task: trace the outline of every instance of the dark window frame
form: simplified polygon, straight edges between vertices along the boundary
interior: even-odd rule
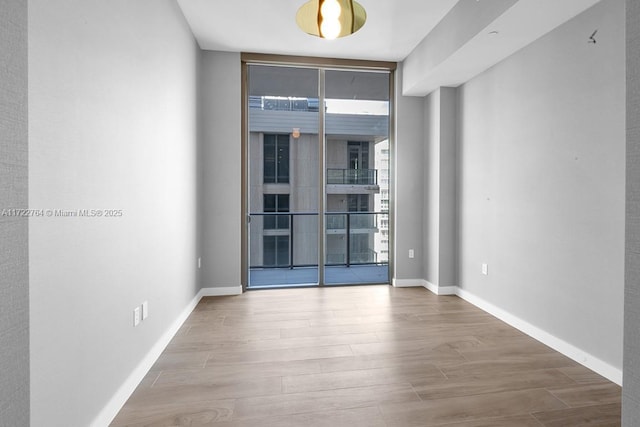
[[[263,194],[263,212],[268,213],[279,213],[290,212],[290,194]],[[289,216],[279,215],[265,215],[263,228],[266,230],[285,230],[289,229]]]

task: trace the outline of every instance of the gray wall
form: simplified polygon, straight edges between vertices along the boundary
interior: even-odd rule
[[[425,170],[424,171],[424,197],[423,211],[424,215],[423,236],[424,251],[423,256],[423,278],[433,284],[437,284],[439,276],[439,251],[440,211],[439,206],[440,184],[440,128],[439,124],[440,118],[440,90],[437,90],[424,98],[424,131],[425,143],[423,149]]]
[[[28,217],[14,216],[6,212],[0,216],[0,426],[29,426],[29,318],[28,243]],[[19,0],[0,0],[0,209],[28,208],[27,179],[28,142],[27,131],[27,2]]]
[[[424,111],[423,98],[402,96],[402,64],[400,64],[395,74],[395,89],[396,93],[395,106],[396,121],[395,138],[395,171],[396,179],[394,185],[395,223],[395,261],[394,280],[414,280],[422,277],[423,241],[422,237],[423,217],[422,213],[423,201],[423,151],[424,131],[423,127]],[[408,249],[415,249],[415,259],[408,258]]]
[[[428,77],[432,74],[434,70],[459,50],[474,37],[484,30],[501,15],[519,0],[496,0],[481,2],[474,0],[460,0],[453,7],[427,36],[420,42],[409,56],[404,60],[404,93],[417,94],[429,87]]]
[[[425,98],[424,134],[425,138],[424,151],[424,211],[423,239],[424,243],[423,266],[423,276],[430,284],[440,287],[457,286],[457,277],[456,218],[456,164],[457,90],[453,88],[440,88]]]
[[[203,274],[202,287],[207,288],[238,288],[241,284],[241,231],[242,223],[241,200],[242,193],[241,170],[242,161],[241,154],[241,59],[239,53],[204,51],[202,59],[202,81],[201,92],[202,100],[203,172],[204,176],[203,243]],[[410,131],[400,131],[401,136],[404,140],[403,156],[414,163],[413,171],[408,170],[403,166],[407,178],[412,180],[403,190],[401,197],[414,200],[420,183],[411,176],[416,170],[421,174],[420,160],[415,157],[415,149],[420,150],[421,138],[421,99],[400,97],[399,104],[405,115],[401,115],[399,129],[410,127]],[[421,251],[421,240],[408,223],[403,230],[403,236],[410,236],[412,246]],[[414,260],[409,273],[403,264],[398,270],[411,278],[419,277],[420,263]],[[420,226],[420,212],[415,209],[408,211],[398,222],[412,221]],[[279,72],[275,77],[283,87],[305,96],[310,94],[287,81],[281,81]],[[273,114],[282,115],[282,112],[260,111],[251,113],[259,120]],[[313,133],[315,128],[301,124],[302,133]],[[340,133],[353,134],[362,134],[360,129],[346,130]],[[380,94],[367,94],[368,98],[382,98]],[[290,117],[309,115],[306,113],[290,113]],[[414,204],[418,207],[423,203],[415,199]],[[279,131],[285,128],[275,127],[271,131]],[[259,86],[254,93],[262,93]],[[326,120],[331,125],[331,116]],[[339,93],[349,93],[350,89]],[[376,78],[375,84],[380,85]]]
[[[203,287],[241,287],[241,198],[242,194],[241,155],[241,62],[239,53],[231,53],[204,51],[202,61],[202,119],[204,188],[203,207]]]
[[[640,55],[638,49],[640,42],[640,3],[636,0],[627,0],[627,32],[626,36],[627,56],[627,223],[626,268],[625,321],[624,376],[623,403],[623,426],[628,427],[640,426],[640,331],[638,327],[640,323],[640,113]]]
[[[555,336],[618,369],[622,369],[624,223],[624,161],[625,157],[624,114],[624,1],[604,1],[459,88],[458,166],[459,246],[459,284],[461,288]],[[599,29],[595,45],[586,42],[595,29]],[[481,265],[489,263],[489,276],[481,275]]]
[[[175,1],[169,0],[58,1],[34,0],[29,2],[29,207],[36,209],[122,209],[122,217],[32,217],[29,229],[31,358],[31,423],[35,426],[88,426],[93,421],[144,357],[195,297],[199,289],[196,270],[197,248],[197,77],[198,48]],[[150,316],[136,328],[132,327],[133,308],[148,300]]]

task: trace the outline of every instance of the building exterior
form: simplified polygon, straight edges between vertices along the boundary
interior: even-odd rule
[[[390,155],[389,140],[387,139],[375,145],[375,167],[378,172],[378,184],[380,188],[380,192],[375,195],[375,204],[374,208],[376,212],[389,212],[390,196],[390,179],[389,175]],[[377,227],[379,231],[375,236],[375,248],[378,258],[378,262],[389,262],[389,215],[381,215],[377,217],[378,222]]]
[[[249,101],[249,145],[250,193],[249,202],[251,215],[250,238],[250,266],[255,267],[297,267],[317,265],[318,255],[318,194],[319,190],[318,99],[252,96]],[[388,210],[388,115],[334,113],[326,112],[325,188],[326,192],[326,246],[325,265],[371,264],[388,262],[388,239],[382,237],[380,227],[384,216],[388,228],[388,215],[379,214]]]

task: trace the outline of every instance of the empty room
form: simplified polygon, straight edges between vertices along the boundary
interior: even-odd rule
[[[0,427],[249,426],[477,427],[640,426],[640,3],[635,0],[235,0],[0,0]]]

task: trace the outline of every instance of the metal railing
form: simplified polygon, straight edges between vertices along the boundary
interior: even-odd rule
[[[364,252],[357,252],[351,253],[351,264],[373,264],[377,263],[377,252],[370,249]]]
[[[362,252],[350,252],[349,254],[350,260],[349,264],[352,265],[381,264],[386,264],[387,262],[382,263],[378,263],[377,259],[379,254],[373,250],[369,249],[368,251]],[[328,266],[336,266],[347,265],[347,254],[343,253],[327,253],[326,264]]]
[[[326,226],[327,230],[343,230],[347,228],[347,223],[348,221],[350,230],[355,229],[360,229],[369,230],[377,228],[376,223],[375,212],[344,212],[340,213],[326,213]]]
[[[377,185],[377,169],[339,169],[329,168],[327,171],[327,184],[338,184],[361,185]]]
[[[339,251],[327,252],[325,266],[344,266],[374,264],[388,264],[388,261],[378,261],[378,253],[372,248],[352,248],[352,234],[356,234],[358,229],[361,236],[364,229],[364,235],[374,235],[378,230],[377,224],[384,218],[388,218],[389,212],[331,212],[325,214],[325,231],[345,230],[338,235],[344,236],[344,246]],[[297,253],[302,253],[301,249],[296,247],[296,235],[301,232],[299,220],[303,217],[317,217],[318,213],[292,213],[288,212],[274,213],[249,213],[249,224],[258,224],[262,229],[263,236],[275,235],[288,237],[288,262],[275,265],[253,265],[249,267],[255,269],[260,268],[264,269],[283,268],[290,269],[308,267],[317,267],[318,263],[296,263],[294,258]],[[317,221],[310,233],[302,233],[312,235],[315,231],[317,237]],[[262,218],[262,225],[253,219]],[[374,236],[370,236],[368,245],[375,244],[371,242]],[[277,227],[286,223],[289,227]],[[327,234],[326,238],[334,234]]]

